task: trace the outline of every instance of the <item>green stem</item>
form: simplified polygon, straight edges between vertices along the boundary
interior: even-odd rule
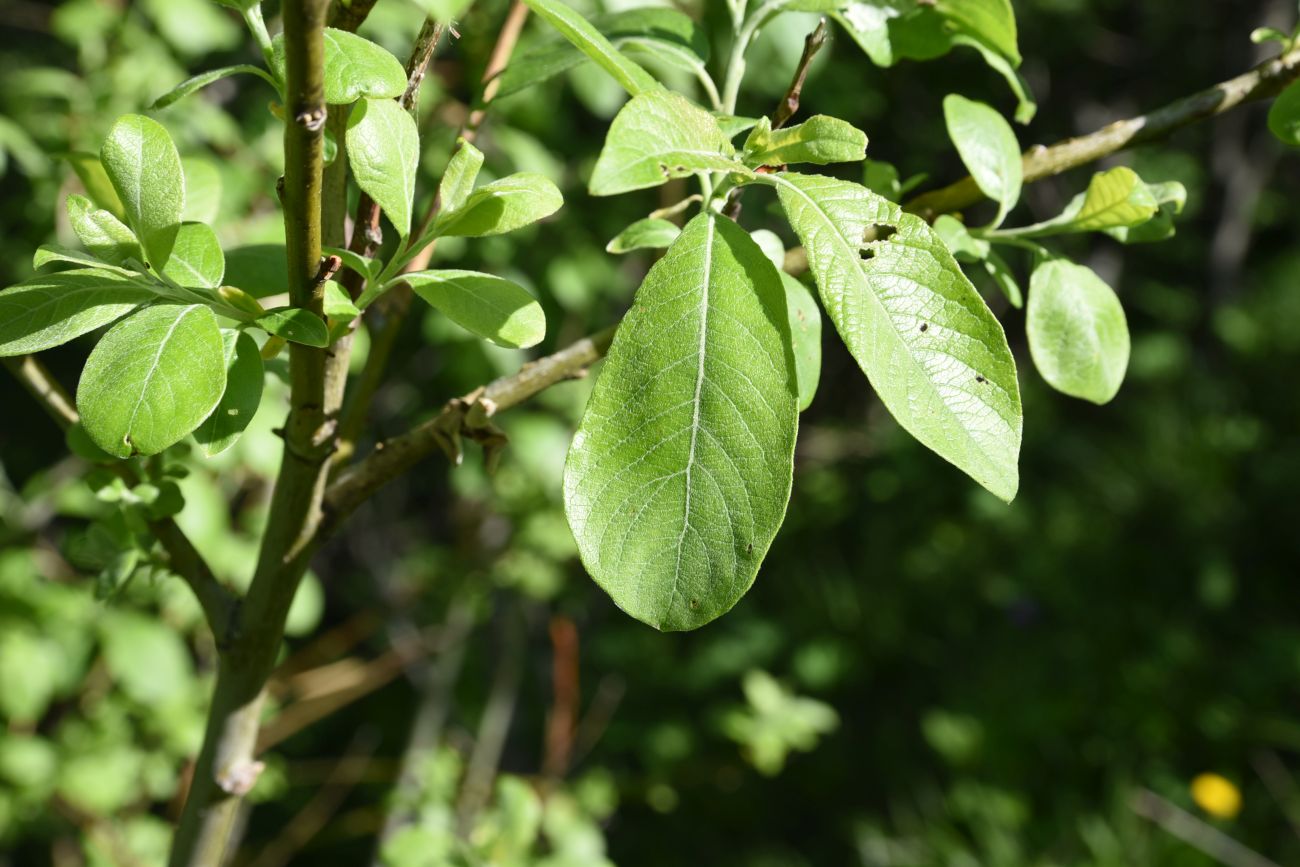
[[[731,51],[724,81],[722,101],[722,111],[727,114],[735,114],[739,90],[745,71],[745,54],[759,30],[776,13],[786,0],[767,0],[752,14],[745,19],[738,31]]]
[[[269,81],[278,88],[282,88],[283,83],[278,80],[278,74],[274,60],[274,53],[271,39],[266,26],[260,4],[244,10],[243,16],[246,24],[260,48],[270,74]]]

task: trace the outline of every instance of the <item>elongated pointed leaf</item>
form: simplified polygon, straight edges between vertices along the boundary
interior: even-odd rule
[[[798,125],[773,130],[769,118],[760,118],[744,144],[744,162],[751,167],[764,166],[779,166],[795,163],[827,164],[839,162],[857,162],[866,158],[867,136],[845,121],[819,114]]]
[[[345,105],[366,97],[378,99],[399,97],[404,91],[407,83],[407,76],[399,60],[384,48],[371,41],[352,33],[334,28],[326,28],[324,36],[324,99],[329,104]],[[272,41],[275,64],[283,81],[284,78],[284,51],[283,34],[278,34]]]
[[[543,219],[558,210],[563,202],[559,189],[546,176],[524,171],[495,181],[473,191],[459,208],[441,214],[433,227],[436,236],[461,236],[478,237],[505,233]]]
[[[246,333],[227,328],[221,332],[226,378],[225,390],[218,405],[193,433],[205,457],[212,457],[230,448],[240,437],[251,421],[260,403],[264,382],[264,366],[257,343]]]
[[[913,436],[1001,498],[1010,501],[1017,491],[1022,415],[1014,362],[1001,327],[936,234],[925,222],[859,185],[824,177],[783,173],[767,177],[776,187],[790,223],[802,241],[825,308],[844,341],[889,411]]]
[[[675,224],[667,220],[658,218],[645,218],[632,223],[607,244],[606,251],[615,254],[620,254],[639,249],[668,247],[680,232],[680,228]]]
[[[90,200],[80,195],[72,194],[67,198],[67,211],[72,229],[85,248],[97,258],[118,266],[128,259],[143,262],[143,252],[135,236],[128,227],[107,211],[96,208]]]
[[[1161,208],[1152,191],[1133,170],[1122,166],[1094,174],[1086,191],[1074,197],[1058,217],[1026,227],[1001,230],[1002,235],[1029,238],[1139,226],[1152,218]]]
[[[353,176],[362,190],[369,194],[380,207],[403,238],[410,232],[412,203],[419,160],[419,135],[414,120],[398,103],[390,99],[366,99],[356,106],[349,117],[346,138],[348,156]]]
[[[1130,340],[1124,311],[1115,292],[1090,269],[1062,259],[1054,259],[1040,265],[1032,274],[1026,316],[1026,328],[1030,350],[1036,367],[1050,385],[1063,393],[1099,404],[1106,404],[1116,395],[1124,378],[1130,354]]]
[[[202,223],[184,223],[179,228],[171,255],[162,272],[170,279],[183,286],[193,287],[216,288],[221,285],[224,276],[225,266],[224,256],[217,237],[210,227]]]
[[[795,375],[784,290],[775,269],[745,232],[725,218],[707,212],[694,218],[647,276],[616,335],[570,450],[565,473],[566,512],[586,568],[617,605],[634,617],[664,631],[696,628],[730,609],[748,589],[783,517],[790,490],[797,416]]]
[[[996,110],[983,103],[967,99],[957,94],[949,94],[944,100],[943,107],[949,137],[956,146],[963,162],[982,192],[998,203],[999,209],[990,227],[998,227],[1019,199],[1023,180],[1022,159],[1018,142],[1010,125]]]
[[[820,379],[822,352],[822,324],[820,310],[814,297],[807,287],[797,279],[786,273],[779,271],[785,291],[798,389],[798,408],[800,412],[808,408],[814,398]]]
[[[584,17],[560,0],[525,0],[525,4],[610,75],[633,96],[660,87],[654,78],[640,66],[622,54]]]
[[[458,146],[440,180],[439,191],[440,208],[444,211],[453,211],[462,207],[473,190],[475,182],[484,160],[483,153],[462,137],[458,142]]]
[[[318,348],[329,346],[329,333],[325,321],[310,311],[303,308],[289,307],[281,307],[270,310],[253,320],[253,324],[271,334],[289,341]]]
[[[63,344],[81,335],[113,322],[156,297],[154,291],[146,285],[112,271],[89,269],[80,269],[40,275],[0,292],[0,355],[7,356],[37,352]]]
[[[156,111],[167,107],[185,97],[221,79],[241,73],[256,75],[278,89],[276,82],[260,67],[243,64],[239,64],[206,71],[194,76],[180,83],[154,101],[149,107],[149,111]]]
[[[76,400],[87,434],[97,446],[118,457],[161,452],[195,430],[217,405],[225,389],[226,377],[222,339],[214,313],[203,305],[157,305],[135,313],[112,328],[89,355],[78,386]]]
[[[659,185],[671,178],[684,177],[699,171],[737,171],[748,174],[748,170],[735,157],[735,149],[712,115],[679,94],[661,90],[636,96],[623,107],[613,121],[590,181],[590,192],[594,195],[610,195]]]
[[[128,223],[141,243],[150,264],[159,270],[165,266],[181,222],[185,199],[183,174],[179,155],[166,129],[152,119],[139,115],[124,115],[112,126],[101,148],[101,161],[123,205]]]
[[[435,270],[409,273],[403,277],[417,295],[471,333],[502,346],[517,348],[533,346],[544,338],[546,325],[544,312],[535,298],[520,286],[503,278],[478,272],[459,270]]]
[[[137,276],[136,272],[106,263],[90,254],[82,251],[69,249],[53,244],[45,244],[38,248],[33,257],[33,268],[38,270],[47,265],[56,262],[76,265],[82,268],[103,269],[129,277]]]

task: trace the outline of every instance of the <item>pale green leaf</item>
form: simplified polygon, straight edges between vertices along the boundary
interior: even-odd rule
[[[1021,61],[1017,41],[1017,28],[1013,9],[1010,0],[937,0],[934,4],[935,11],[946,19],[953,30],[985,44],[1018,67]]]
[[[441,213],[434,226],[433,233],[437,236],[463,236],[478,237],[505,233],[538,221],[554,213],[563,203],[559,189],[548,178],[536,173],[522,172],[505,177],[474,190],[459,208]]]
[[[1130,354],[1130,339],[1124,312],[1115,292],[1090,269],[1062,259],[1054,259],[1039,265],[1031,277],[1026,317],[1026,329],[1030,351],[1036,367],[1049,385],[1063,393],[1099,404],[1106,404],[1116,395],[1124,378]]]
[[[206,71],[194,76],[180,83],[154,101],[149,107],[150,112],[160,110],[220,79],[242,73],[255,75],[263,79],[279,92],[279,84],[268,73],[259,67],[245,64],[239,64]]]
[[[126,216],[123,206],[97,155],[80,152],[70,152],[62,156],[72,168],[85,189],[88,196],[95,206],[106,210],[120,221]]]
[[[936,218],[932,228],[949,250],[960,262],[976,262],[984,259],[990,254],[991,246],[989,242],[972,236],[965,225],[951,215],[945,214]]]
[[[1122,166],[1094,174],[1086,191],[1076,196],[1058,217],[1026,227],[998,231],[1000,236],[1029,238],[1137,226],[1152,218],[1159,210],[1159,204],[1150,187],[1131,169]]]
[[[324,96],[326,103],[345,106],[362,98],[391,99],[399,96],[406,90],[407,76],[400,61],[383,47],[355,34],[334,28],[326,28],[324,35]],[[283,34],[278,34],[272,42],[276,68],[283,80],[285,67]]]
[[[414,0],[415,4],[425,11],[428,16],[441,23],[450,24],[462,14],[471,4],[472,0]]]
[[[766,229],[759,229],[750,233],[752,238],[768,258],[779,271],[783,270],[785,258],[785,247],[783,241],[773,232]]]
[[[339,257],[343,265],[353,271],[365,280],[369,280],[378,274],[382,263],[348,249],[328,246],[322,246],[322,255],[334,255]]]
[[[0,357],[38,352],[63,344],[81,335],[113,322],[157,297],[151,287],[113,271],[81,269],[39,275],[0,293]]]
[[[171,255],[163,271],[164,275],[179,285],[189,287],[216,288],[221,285],[224,276],[225,266],[224,256],[217,237],[210,227],[202,223],[184,223],[179,228]]]
[[[464,138],[459,138],[457,144],[457,149],[451,158],[439,184],[439,202],[442,211],[453,211],[462,207],[471,193],[484,160],[482,152]]]
[[[764,166],[779,166],[795,163],[829,164],[839,162],[856,162],[865,159],[867,136],[845,121],[822,115],[817,115],[800,124],[773,130],[769,118],[760,118],[746,140],[743,150],[745,164],[751,167]]]
[[[658,218],[644,218],[629,225],[606,245],[606,251],[613,254],[621,254],[640,249],[667,248],[680,233],[680,228],[675,224],[667,220]]]
[[[1021,152],[1015,134],[1010,125],[996,110],[983,103],[966,99],[958,94],[949,94],[943,101],[944,114],[949,136],[957,148],[963,162],[982,192],[1000,205],[991,226],[996,229],[1019,200],[1023,179]]]
[[[143,253],[135,236],[130,229],[106,210],[96,208],[90,200],[80,195],[72,194],[67,198],[67,211],[71,227],[87,250],[97,258],[118,266],[130,258],[142,262]]]
[[[1174,216],[1181,213],[1186,203],[1187,193],[1185,187],[1176,181],[1147,184],[1148,189],[1160,209],[1149,221],[1133,226],[1121,226],[1105,229],[1105,233],[1126,244],[1155,242],[1165,240],[1175,234]]]
[[[412,203],[420,154],[418,129],[411,115],[392,99],[365,99],[353,109],[348,121],[346,136],[347,151],[352,174],[359,187],[373,198],[403,238],[410,233]]]
[[[648,72],[624,55],[583,16],[560,0],[524,0],[525,4],[610,75],[626,90],[634,96],[640,93],[659,88],[659,84]]]
[[[230,448],[240,437],[251,421],[260,403],[264,384],[264,367],[258,346],[249,334],[231,329],[223,329],[221,333],[226,377],[225,390],[216,408],[194,432],[194,436],[205,456],[210,458]]]
[[[219,215],[222,193],[222,181],[220,171],[214,161],[205,157],[192,157],[182,157],[182,166],[185,183],[186,198],[182,218],[184,222],[216,223]]]
[[[1022,308],[1024,303],[1022,291],[1019,284],[1007,263],[995,250],[990,250],[983,260],[983,265],[986,271],[1010,304],[1017,309]]]
[[[611,125],[590,181],[590,192],[598,197],[661,185],[670,178],[683,177],[702,171],[748,171],[735,157],[735,149],[712,115],[679,94],[661,90],[634,97],[618,113]]]
[[[119,458],[159,453],[195,430],[217,405],[226,387],[226,372],[221,334],[213,311],[203,305],[166,305],[151,306],[122,320],[105,334],[88,358],[77,389],[76,403],[87,433],[96,445]]]
[[[493,275],[463,270],[433,270],[405,274],[402,279],[409,284],[416,294],[466,330],[501,346],[516,348],[533,346],[544,338],[546,325],[544,312],[535,298],[520,286],[508,280]]]
[[[798,391],[798,408],[800,412],[808,408],[814,398],[820,379],[822,351],[822,323],[820,310],[813,295],[802,282],[788,274],[779,272],[785,291]]]
[[[796,385],[785,294],[776,271],[750,237],[731,221],[708,211],[694,218],[647,276],[614,339],[571,447],[565,473],[566,513],[587,570],[622,610],[663,631],[696,628],[724,613],[748,590],[783,517],[790,490],[797,419]]]
[[[323,310],[328,320],[346,323],[360,315],[360,310],[357,305],[348,295],[345,289],[335,281],[331,280],[326,282],[324,287]]]
[[[127,276],[136,276],[137,272],[107,263],[88,253],[76,250],[65,248],[55,244],[45,244],[38,248],[33,257],[33,269],[38,270],[49,264],[54,262],[71,264],[86,268],[104,269]]]
[[[253,320],[252,324],[273,335],[278,336],[288,341],[318,348],[329,346],[329,333],[325,320],[306,309],[294,307],[279,307],[270,310]]]
[[[101,161],[123,205],[128,224],[138,238],[151,265],[158,270],[165,266],[181,222],[185,198],[183,173],[179,155],[169,134],[159,123],[144,116],[128,114],[120,117],[110,130],[101,149]]]
[[[1011,501],[1017,489],[1022,416],[1015,366],[1003,330],[939,238],[924,221],[859,185],[830,178],[784,173],[763,177],[776,186],[789,221],[803,243],[824,305],[837,330],[888,410],[913,436],[1001,498]]]

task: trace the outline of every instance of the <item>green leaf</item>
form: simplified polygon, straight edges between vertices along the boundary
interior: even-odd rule
[[[326,103],[334,105],[346,105],[363,98],[390,99],[400,96],[406,89],[407,76],[400,61],[385,49],[371,41],[352,33],[334,28],[326,28],[324,35],[324,96]],[[272,41],[274,62],[281,78],[284,79],[285,60],[283,34],[277,34]]]
[[[80,195],[72,194],[67,198],[67,212],[72,229],[85,248],[97,258],[115,265],[120,265],[128,259],[143,260],[143,253],[133,232],[109,212],[95,207],[90,200]]]
[[[1186,202],[1187,193],[1185,187],[1176,181],[1147,184],[1147,188],[1157,203],[1159,210],[1150,220],[1135,226],[1120,226],[1102,230],[1107,234],[1125,244],[1156,242],[1172,237],[1175,233],[1174,217],[1182,212]]]
[[[753,128],[759,122],[759,118],[755,118],[731,115],[715,112],[711,112],[727,140],[732,140],[736,136]]]
[[[106,210],[120,221],[126,216],[121,201],[113,187],[97,155],[79,152],[71,152],[63,155],[78,177],[91,201],[97,206]]]
[[[324,285],[323,311],[329,320],[346,323],[360,315],[361,311],[343,288],[337,282],[330,280]]]
[[[680,228],[668,220],[656,218],[644,218],[629,225],[606,245],[606,251],[613,254],[621,254],[640,249],[668,247],[680,232]]]
[[[935,11],[946,19],[951,30],[983,43],[1018,67],[1021,61],[1017,43],[1017,29],[1014,14],[1010,0],[935,0]]]
[[[347,124],[346,143],[351,172],[359,187],[373,198],[404,239],[410,230],[412,204],[420,154],[418,131],[414,119],[393,99],[366,99],[353,109]]]
[[[161,620],[133,611],[110,609],[100,622],[104,664],[109,675],[130,698],[146,706],[156,706],[186,693],[194,678],[193,665],[188,648],[176,630]]]
[[[1124,312],[1115,292],[1090,269],[1062,259],[1052,259],[1040,265],[1031,277],[1026,320],[1028,342],[1035,365],[1048,384],[1063,393],[1099,404],[1106,404],[1116,395],[1124,378],[1130,354],[1130,339]]]
[[[765,229],[759,229],[750,233],[751,237],[777,269],[779,271],[783,271],[786,252],[783,241],[772,231]]]
[[[54,244],[44,244],[39,247],[33,257],[33,269],[38,270],[53,262],[68,263],[87,268],[110,270],[128,277],[136,276],[136,272],[106,263],[90,254],[81,251],[68,249]]]
[[[982,192],[999,204],[998,213],[989,227],[996,229],[1019,200],[1023,180],[1021,152],[1015,134],[1010,125],[996,110],[983,103],[967,99],[957,94],[949,94],[942,103],[949,136],[957,148],[963,162]]]
[[[231,249],[226,252],[226,281],[259,298],[287,292],[287,262],[284,244],[253,244]]]
[[[224,276],[225,262],[219,241],[211,228],[204,223],[182,223],[175,239],[174,247],[163,272],[166,277],[183,286],[190,287],[216,288],[221,285]]]
[[[339,257],[343,265],[353,271],[366,280],[373,279],[379,272],[381,264],[374,259],[364,256],[345,248],[322,246],[322,255],[334,255]]]
[[[213,457],[231,447],[240,437],[251,421],[260,403],[264,381],[264,366],[257,343],[247,333],[224,328],[221,332],[226,379],[225,390],[216,408],[193,433],[205,457]]]
[[[291,307],[279,307],[270,310],[253,320],[252,324],[273,335],[278,336],[288,341],[318,348],[323,348],[329,345],[329,335],[327,326],[324,320],[310,311],[303,308]]]
[[[516,348],[533,346],[544,338],[546,325],[544,312],[535,298],[520,286],[508,280],[488,274],[461,270],[432,270],[407,274],[402,277],[418,296],[470,332],[501,346]]]
[[[450,24],[468,8],[472,0],[414,0],[417,6],[424,10],[427,15],[437,21],[446,24]]]
[[[953,38],[954,45],[963,45],[973,48],[979,52],[988,66],[1001,75],[1018,101],[1014,116],[1017,123],[1028,124],[1037,113],[1037,105],[1030,90],[1028,83],[1018,71],[1017,65],[984,43],[958,33]]]
[[[935,232],[958,261],[969,262],[981,261],[989,255],[991,248],[990,242],[972,236],[965,225],[951,215],[943,214],[936,219],[933,226]]]
[[[1017,309],[1022,308],[1024,303],[1022,291],[1012,271],[1004,259],[995,250],[990,250],[983,260],[983,264],[986,271],[1010,304]]]
[[[182,217],[184,222],[199,222],[213,224],[219,216],[222,192],[222,183],[220,171],[212,160],[204,157],[183,157],[182,166],[185,183],[186,199]]]
[[[536,173],[524,172],[511,175],[475,189],[458,209],[441,213],[433,228],[433,234],[440,237],[455,236],[478,237],[505,233],[543,219],[558,210],[563,202],[559,189],[548,178]]]
[[[729,220],[708,211],[695,217],[647,276],[616,335],[569,452],[565,475],[566,513],[588,572],[626,613],[661,630],[681,630],[699,627],[730,609],[748,589],[783,518],[791,484],[797,416],[796,387],[785,294],[775,269],[745,232]]]
[[[633,96],[660,87],[654,78],[641,67],[619,52],[594,26],[575,10],[559,0],[524,0],[525,4],[610,75]]]
[[[166,265],[180,225],[185,199],[184,180],[180,158],[169,134],[160,124],[144,116],[127,114],[117,120],[109,132],[101,149],[101,160],[112,184],[123,204],[127,221],[142,245],[149,262],[156,270]]]
[[[77,389],[76,403],[88,436],[102,449],[121,458],[159,453],[195,430],[217,406],[226,387],[226,372],[221,334],[213,311],[202,305],[183,306],[166,304],[149,307],[123,320],[108,331],[88,357]]]
[[[1074,197],[1058,217],[1028,227],[1001,230],[996,234],[1008,237],[1030,238],[1136,226],[1146,222],[1159,211],[1159,204],[1150,187],[1143,182],[1137,174],[1127,167],[1116,167],[1093,176],[1086,191]]]
[[[814,297],[804,284],[787,273],[779,272],[785,290],[798,390],[798,410],[802,412],[808,408],[814,398],[820,379],[822,351],[821,346],[822,324],[820,310]]]
[[[712,115],[677,93],[661,90],[637,95],[623,107],[613,120],[590,181],[591,195],[604,196],[661,185],[670,178],[683,177],[702,171],[736,171],[748,174],[748,170],[735,159],[735,149]]]
[[[272,76],[259,67],[245,64],[239,64],[206,71],[194,76],[182,82],[155,100],[149,107],[150,112],[160,110],[197,91],[218,80],[241,73],[255,75],[263,79],[279,92],[279,85]]]
[[[0,357],[38,352],[67,342],[81,335],[113,322],[157,297],[151,287],[112,271],[85,269],[39,275],[0,293]]]
[[[799,125],[773,130],[769,118],[760,118],[746,140],[743,150],[743,160],[749,167],[766,166],[780,166],[793,163],[829,164],[839,162],[857,162],[865,159],[867,136],[845,121],[817,114]]]
[[[790,223],[802,241],[824,305],[837,330],[886,407],[900,424],[921,442],[1008,502],[1017,491],[1022,415],[1014,361],[1001,327],[939,238],[924,221],[859,185],[830,178],[783,173],[762,177],[776,186]]]
[[[441,210],[446,211],[453,211],[462,207],[471,193],[484,160],[482,152],[464,138],[457,140],[457,148],[441,178],[438,192]]]

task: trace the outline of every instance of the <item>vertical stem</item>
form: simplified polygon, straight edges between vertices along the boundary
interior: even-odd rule
[[[177,830],[170,861],[172,867],[218,867],[222,863],[239,801],[255,783],[261,765],[253,760],[265,684],[272,669],[291,602],[314,545],[328,458],[334,445],[332,409],[327,405],[326,368],[330,351],[292,344],[290,348],[291,406],[284,430],[285,448],[255,573],[228,648],[221,656],[203,747],[196,763],[192,786]],[[323,138],[327,112],[323,100],[323,36],[328,0],[286,0],[283,4],[286,79],[285,172],[283,190],[290,303],[321,315],[324,285],[317,278],[321,264]]]

